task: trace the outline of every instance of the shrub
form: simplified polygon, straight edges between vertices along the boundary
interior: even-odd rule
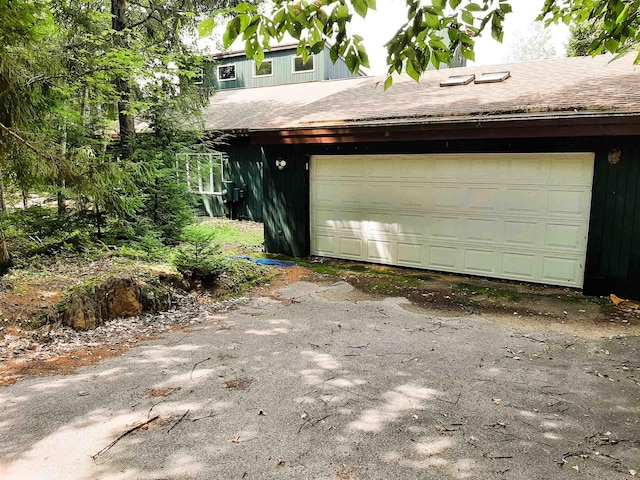
[[[209,284],[218,279],[225,269],[225,264],[224,259],[220,253],[218,244],[214,244],[215,232],[209,230],[198,225],[189,225],[183,229],[181,238],[185,244],[176,249],[174,264],[179,272],[192,284],[199,282],[205,284]]]

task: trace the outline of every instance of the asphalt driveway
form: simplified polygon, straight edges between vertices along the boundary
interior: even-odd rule
[[[298,282],[272,295],[254,298],[235,311],[210,316],[190,330],[174,332],[72,375],[28,379],[0,389],[0,479],[430,479],[630,479],[640,470],[640,337],[618,335],[602,338],[520,329],[480,316],[446,318],[409,308],[402,298],[373,299],[342,282],[331,285]]]

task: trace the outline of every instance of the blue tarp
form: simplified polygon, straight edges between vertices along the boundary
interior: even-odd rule
[[[232,258],[235,258],[247,260],[253,262],[257,264],[268,265],[283,266],[287,267],[296,266],[295,262],[286,261],[282,261],[270,259],[262,258],[256,258],[248,256],[238,256]]]

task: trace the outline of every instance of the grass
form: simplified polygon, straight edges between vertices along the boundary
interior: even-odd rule
[[[253,228],[254,224],[223,219],[207,219],[199,222],[199,228],[214,235],[214,242],[224,247],[224,249],[235,249],[247,252],[261,252],[264,239],[264,231],[260,228]]]

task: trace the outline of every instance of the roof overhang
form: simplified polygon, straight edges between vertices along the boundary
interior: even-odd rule
[[[320,144],[409,141],[480,139],[500,139],[568,137],[640,136],[640,113],[628,114],[616,114],[599,112],[591,115],[574,115],[565,113],[537,115],[526,114],[484,117],[480,116],[411,121],[383,120],[372,122],[348,122],[338,125],[318,125],[279,129],[255,129],[243,133],[251,137],[252,144]]]

